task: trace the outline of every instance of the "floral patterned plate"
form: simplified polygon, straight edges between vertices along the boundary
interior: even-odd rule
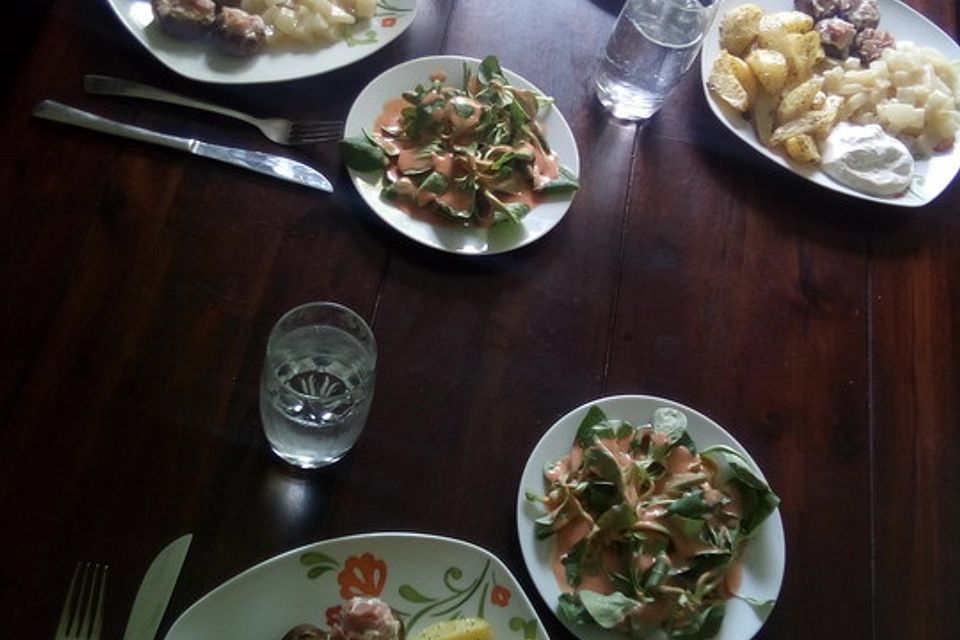
[[[437,621],[457,617],[483,617],[491,623],[496,640],[549,640],[545,629],[517,581],[501,561],[480,547],[454,539],[417,533],[375,533],[333,539],[298,548],[261,563],[222,584],[187,609],[170,628],[165,640],[196,640],[216,638],[235,640],[278,640],[296,624],[308,622],[325,629],[345,601],[355,596],[377,596],[403,615],[407,631],[413,633]]]
[[[227,84],[266,83],[304,78],[334,70],[360,60],[376,52],[401,35],[413,22],[416,12],[416,0],[378,0],[376,13],[372,19],[359,22],[340,40],[330,45],[311,48],[268,51],[248,58],[237,58],[221,54],[206,42],[177,39],[161,31],[154,20],[150,0],[107,0],[109,4],[128,31],[160,62],[178,74],[196,81]]]

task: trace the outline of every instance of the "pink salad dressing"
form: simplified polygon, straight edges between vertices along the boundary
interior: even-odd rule
[[[695,555],[710,548],[707,544],[683,535],[678,526],[668,518],[666,508],[654,505],[644,507],[634,485],[626,487],[627,502],[635,507],[640,524],[637,526],[651,532],[660,527],[666,528],[671,544],[670,560],[676,566],[685,564]],[[552,570],[562,591],[570,592],[575,590],[567,581],[562,561],[568,552],[594,528],[594,522],[584,514],[555,533],[552,557]],[[712,471],[699,456],[683,446],[675,446],[665,458],[666,473],[654,483],[653,494],[663,493],[671,479],[684,474],[707,472],[708,476]],[[598,575],[583,575],[578,589],[610,594],[617,589],[607,576],[611,572],[620,571],[617,558],[612,549],[605,549],[603,557],[603,569]],[[707,502],[713,504],[725,497],[730,500],[723,510],[732,518],[739,519],[742,512],[741,499],[735,487],[729,486],[719,489],[704,481],[701,485]],[[583,453],[580,443],[575,443],[568,454],[559,459],[545,471],[546,480],[553,482],[565,477],[580,467]],[[600,440],[600,444],[609,451],[622,469],[633,463],[635,459],[630,450],[634,436],[617,439]],[[650,624],[659,624],[667,613],[661,602],[643,606],[637,616]],[[725,588],[729,595],[734,593],[739,585],[742,569],[740,560],[736,560],[728,566],[725,578]],[[647,432],[652,444],[663,446],[666,442],[666,436],[645,426],[638,433]],[[636,560],[641,573],[649,569],[655,561],[651,555],[644,555]]]
[[[471,167],[464,166],[450,153],[436,153],[424,155],[415,141],[408,141],[385,135],[384,131],[395,131],[401,127],[403,110],[411,106],[403,97],[397,97],[387,101],[373,124],[374,135],[386,139],[399,148],[399,154],[390,158],[386,173],[402,198],[393,203],[413,216],[433,223],[460,224],[434,210],[431,206],[437,199],[459,210],[468,210],[472,203],[472,194],[464,190],[451,189],[440,195],[418,189],[414,181],[404,176],[405,172],[434,171],[452,182],[466,174]],[[542,202],[544,198],[535,191],[560,176],[560,166],[556,154],[547,152],[536,139],[522,141],[512,150],[529,154],[532,158],[532,177],[515,174],[508,184],[501,185],[496,191],[496,196],[506,203],[524,203],[531,207]],[[480,122],[486,105],[468,95],[458,95],[451,98],[444,106],[431,114],[433,120],[447,122],[452,130],[452,144],[465,146],[473,142],[474,130]],[[428,104],[442,98],[438,93],[426,95],[423,102]],[[431,80],[445,82],[447,76],[440,71],[431,75]],[[478,221],[482,227],[493,223],[492,217]]]

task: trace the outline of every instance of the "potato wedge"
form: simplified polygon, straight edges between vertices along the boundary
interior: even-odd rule
[[[782,124],[794,120],[812,109],[823,84],[823,77],[815,76],[787,91],[783,96],[777,110],[777,123]]]
[[[789,138],[803,134],[808,134],[815,137],[822,137],[828,134],[836,122],[841,102],[835,100],[836,96],[831,96],[826,100],[824,108],[806,112],[798,118],[785,123],[776,128],[770,138],[768,146],[775,147],[783,143]]]
[[[770,94],[762,91],[757,94],[754,102],[752,111],[754,128],[758,139],[762,144],[767,145],[771,137],[776,126],[776,117],[777,109],[780,99],[779,94]]]
[[[760,21],[765,12],[757,4],[744,4],[733,8],[725,13],[719,26],[720,38],[720,46],[734,55],[741,57],[746,54],[756,38]]]
[[[492,640],[493,631],[490,623],[481,618],[464,618],[458,619],[444,620],[434,623],[422,630],[414,636],[413,640]]]
[[[802,163],[820,163],[821,157],[817,144],[814,139],[810,134],[802,133],[795,136],[788,138],[784,141],[784,148],[787,154],[792,160]]]
[[[785,56],[793,78],[800,80],[807,78],[811,73],[815,65],[825,57],[819,33],[815,31],[810,31],[802,34],[796,33],[787,33],[781,38],[778,50]]]
[[[783,11],[763,14],[757,27],[757,42],[760,47],[772,49],[781,51],[781,43],[788,34],[802,34],[812,31],[814,24],[813,18],[805,13],[797,11]]]
[[[757,83],[752,71],[745,61],[725,51],[721,51],[712,66],[708,81],[708,87],[721,99],[735,109],[743,113],[748,111],[757,92]]]
[[[786,83],[789,71],[789,66],[786,58],[781,52],[771,49],[756,48],[749,52],[745,59],[765,92],[775,94],[781,91]]]

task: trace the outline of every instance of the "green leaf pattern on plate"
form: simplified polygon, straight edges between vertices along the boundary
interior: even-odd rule
[[[373,17],[379,21],[379,25],[384,28],[390,28],[394,27],[400,14],[410,12],[410,9],[395,6],[384,0],[377,2],[377,8]],[[344,40],[348,46],[366,45],[378,43],[378,32],[373,29],[369,29],[359,36],[356,31],[359,25],[347,26],[343,33]]]
[[[396,587],[399,598],[410,605],[408,611],[391,604],[403,618],[407,629],[412,629],[422,622],[424,626],[440,620],[468,617],[483,618],[488,604],[506,608],[513,594],[509,588],[499,582],[488,558],[476,577],[465,578],[463,570],[457,566],[450,566],[444,571],[442,582],[444,591],[440,593],[429,592],[421,586],[404,583]],[[340,587],[339,596],[344,599],[357,595],[380,597],[386,585],[388,573],[388,563],[369,552],[351,556],[342,562],[324,553],[306,551],[298,559],[307,568],[306,577],[313,580],[334,572]],[[535,640],[537,633],[536,619],[514,616],[509,619],[509,628],[524,640]]]

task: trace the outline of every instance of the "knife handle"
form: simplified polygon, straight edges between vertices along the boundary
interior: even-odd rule
[[[119,122],[50,100],[44,100],[34,108],[33,115],[45,119],[73,125],[92,130],[115,135],[143,142],[147,142],[180,150],[192,152],[196,144],[195,140],[164,134]]]
[[[252,118],[247,114],[211,103],[183,96],[169,91],[132,81],[93,74],[87,74],[84,79],[84,86],[86,91],[92,94],[139,98],[203,110],[239,119],[250,124],[255,124]]]

